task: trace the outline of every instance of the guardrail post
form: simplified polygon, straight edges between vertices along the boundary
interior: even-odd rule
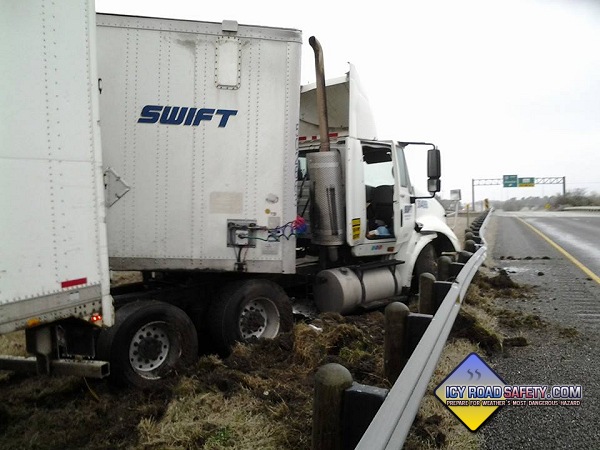
[[[411,356],[431,322],[433,315],[416,313],[410,313],[407,319],[408,334],[407,345],[405,350],[409,359]]]
[[[449,267],[449,270],[450,278],[456,278],[462,269],[465,265],[464,263],[456,262],[452,262]]]
[[[420,275],[419,282],[419,300],[418,309],[420,313],[427,314],[434,314],[435,312],[434,297],[433,286],[436,280],[435,276],[429,273],[424,273]]]
[[[342,447],[342,407],[344,391],[352,385],[353,381],[352,376],[346,368],[339,364],[333,363],[329,363],[319,368],[316,373],[315,380],[313,411],[312,450],[340,450]]]
[[[384,348],[384,376],[389,382],[393,384],[400,374],[408,359],[405,349],[406,345],[407,329],[407,318],[410,312],[408,307],[404,304],[399,302],[395,302],[388,305],[385,309],[385,325]]]
[[[482,242],[481,237],[478,232],[470,232],[472,231],[465,233],[465,240],[472,240],[477,243],[481,243]]]
[[[472,240],[466,240],[465,245],[465,250],[472,253],[475,253],[477,250],[476,242]]]
[[[444,281],[435,281],[433,288],[433,303],[435,307],[435,313],[442,303],[444,299],[448,293],[453,284],[452,282]]]
[[[452,259],[448,256],[442,256],[438,258],[437,267],[438,265],[438,279],[444,281],[450,278],[451,275],[450,270],[450,266],[452,263]]]
[[[345,450],[353,450],[360,440],[386,398],[389,391],[387,389],[354,383],[351,387],[345,390],[344,394],[342,420],[342,448]]]
[[[467,263],[473,254],[472,252],[464,250],[465,251],[460,251],[458,254],[457,261],[460,263]]]

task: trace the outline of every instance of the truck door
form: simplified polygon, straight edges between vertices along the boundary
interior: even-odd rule
[[[404,146],[397,143],[392,143],[393,154],[395,193],[394,198],[395,212],[396,216],[394,234],[395,232],[397,244],[401,245],[409,240],[415,225],[415,206],[411,201],[411,195],[413,195],[413,190],[410,181],[409,174],[404,154]]]
[[[347,207],[349,218],[358,223],[365,223],[362,234],[354,239],[353,254],[359,257],[391,254],[396,253],[409,241],[415,226],[415,206],[411,202],[412,189],[402,146],[391,141],[373,141],[361,140],[359,145],[351,149],[345,171],[351,174],[354,160],[361,165],[355,168],[360,171],[360,178],[357,174],[347,180],[346,187],[348,198]],[[357,189],[364,189],[364,201],[361,194]]]
[[[390,141],[369,142],[362,141],[366,198],[367,232],[367,240],[395,239],[396,248],[409,240],[415,221],[414,206],[410,200],[412,189],[402,146]]]
[[[396,189],[394,178],[393,147],[388,142],[362,141],[362,163],[365,191],[365,204],[367,224],[366,231],[366,241],[374,244],[378,241],[384,240],[389,241],[394,240],[398,216],[394,202]],[[373,244],[372,249],[379,246]]]

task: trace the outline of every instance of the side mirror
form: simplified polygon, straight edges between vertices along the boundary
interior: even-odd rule
[[[429,178],[427,184],[429,193],[435,193],[440,192],[441,188],[441,181],[438,177],[437,179]]]
[[[427,171],[429,179],[427,184],[429,192],[433,194],[441,190],[441,160],[440,153],[439,149],[436,148],[428,150],[427,167]]]
[[[398,142],[403,148],[410,144],[417,145],[426,145],[433,148],[428,150],[427,159],[427,174],[428,178],[427,182],[427,186],[430,196],[421,197],[419,196],[411,196],[410,199],[411,203],[415,203],[416,199],[426,199],[433,198],[437,192],[440,192],[441,188],[441,158],[439,149],[433,143],[419,142]]]
[[[427,167],[427,174],[430,179],[439,179],[441,176],[441,160],[440,153],[439,149],[436,148],[428,150]]]

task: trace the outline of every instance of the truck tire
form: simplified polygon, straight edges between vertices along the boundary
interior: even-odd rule
[[[250,342],[256,339],[273,339],[283,332],[290,331],[293,325],[293,313],[290,299],[279,285],[268,280],[255,279],[231,283],[224,287],[210,305],[207,317],[207,327],[218,352],[225,355],[229,353],[234,342]]]
[[[194,361],[198,355],[198,343],[196,330],[189,317],[180,309],[170,304],[152,300],[150,301],[140,301],[128,304],[117,310],[115,325],[101,332],[98,342],[98,359],[110,361],[110,380],[116,385],[128,385],[143,389],[151,389],[160,387],[166,378]]]
[[[435,276],[437,273],[437,257],[435,249],[432,243],[428,243],[422,250],[417,258],[413,271],[413,275],[411,285],[411,294],[417,294],[419,290],[419,279],[421,274],[426,273],[430,273]]]

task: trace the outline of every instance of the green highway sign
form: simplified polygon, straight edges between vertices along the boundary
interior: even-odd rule
[[[504,175],[503,178],[503,187],[517,187],[518,185],[518,176],[516,175]]]
[[[535,178],[531,177],[527,178],[518,178],[518,187],[534,187],[535,185]]]

